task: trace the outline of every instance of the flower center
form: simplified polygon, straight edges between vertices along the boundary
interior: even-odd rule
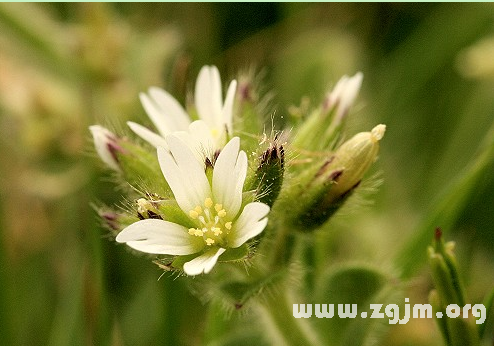
[[[232,227],[232,222],[225,222],[225,220],[227,213],[221,204],[215,204],[212,199],[208,197],[205,200],[203,206],[198,205],[193,209],[189,211],[189,216],[193,219],[198,221],[198,227],[189,229],[188,233],[193,236],[202,237],[206,245],[211,246],[215,244],[223,245],[224,241],[224,236],[228,234]]]

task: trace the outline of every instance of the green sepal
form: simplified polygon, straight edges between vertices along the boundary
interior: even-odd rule
[[[441,229],[436,228],[433,243],[428,249],[428,254],[433,278],[441,300],[444,305],[453,304],[457,304],[460,306],[465,306],[465,292],[463,284],[459,274],[457,262],[453,252],[454,246],[453,242],[444,243]]]
[[[435,231],[435,235],[432,246],[428,247],[428,257],[434,283],[436,289],[434,294],[431,291],[430,300],[436,306],[438,306],[443,315],[442,319],[436,319],[447,344],[447,345],[458,346],[476,346],[480,344],[479,333],[479,329],[475,323],[475,319],[470,316],[467,318],[463,318],[463,308],[466,300],[462,282],[459,276],[457,266],[456,259],[453,253],[454,243],[450,242],[445,244],[442,238],[442,232],[438,227]],[[455,304],[460,307],[460,315],[456,318],[451,318],[446,315],[446,307],[451,304]],[[446,325],[446,332],[444,332],[444,325]]]
[[[313,203],[307,210],[306,214],[302,215],[302,216],[299,220],[299,228],[304,231],[310,231],[322,225],[341,208],[348,199],[353,193],[354,189],[353,189],[331,201],[328,201],[326,195],[320,196],[320,198]]]
[[[223,262],[238,261],[246,258],[249,254],[249,250],[248,245],[244,244],[239,247],[235,248],[228,248],[218,259],[218,261]]]
[[[458,300],[458,306],[464,306],[466,303],[465,299],[466,295],[464,286],[459,274],[457,261],[455,256],[453,252],[454,246],[454,242],[447,242],[444,247],[444,252],[443,256],[446,263],[450,272],[452,283],[456,293]]]
[[[260,202],[264,203],[271,207],[279,195],[283,181],[284,173],[284,147],[275,142],[265,151],[264,151],[259,160],[258,166],[254,175],[253,181],[251,184],[251,189],[256,190],[256,199]]]
[[[225,262],[238,261],[243,259],[247,257],[249,253],[249,250],[246,244],[244,244],[237,248],[229,248],[219,257],[218,262]],[[187,262],[199,256],[201,254],[195,254],[179,256],[175,257],[170,266],[175,269],[183,269],[183,265]]]
[[[335,140],[341,126],[335,127],[331,125],[334,114],[333,109],[328,112],[323,111],[322,106],[312,112],[301,124],[298,128],[300,128],[295,135],[292,143],[294,147],[306,150],[311,150],[316,151],[327,150]]]
[[[136,144],[126,141],[119,142],[122,148],[122,152],[117,152],[117,158],[123,174],[123,177],[130,185],[135,187],[140,190],[144,189],[148,192],[152,192],[164,196],[169,196],[171,191],[162,173],[158,162],[156,153],[148,150]]]
[[[333,187],[337,182],[343,171],[339,169],[326,171],[326,167],[332,159],[330,156],[323,164],[319,164],[310,168],[301,176],[297,180],[300,184],[293,185],[289,190],[285,190],[282,199],[280,196],[281,204],[280,209],[284,210],[285,222],[300,231],[305,232],[309,232],[317,228],[326,222],[345,202],[350,196],[354,189],[352,189],[346,193],[330,200],[328,198]]]
[[[197,255],[199,254],[193,254],[189,255],[186,255],[178,256],[172,261],[171,266],[172,268],[177,269],[183,269],[183,266],[185,263],[190,261],[199,256]]]
[[[164,220],[172,222],[183,226],[187,228],[192,228],[197,226],[191,218],[183,212],[175,200],[165,200],[159,202],[158,209],[162,215]]]
[[[254,105],[249,102],[245,102],[240,106],[241,110],[235,114],[233,128],[235,129],[234,134],[240,137],[243,149],[247,152],[254,151],[259,148],[259,140],[257,136],[253,136],[252,134],[257,134],[262,132],[264,123],[260,116],[256,110]]]
[[[441,304],[444,307],[449,304],[458,304],[459,300],[453,284],[450,271],[442,255],[434,252],[433,248],[429,246],[429,265],[431,269],[433,281],[436,289],[440,298]]]

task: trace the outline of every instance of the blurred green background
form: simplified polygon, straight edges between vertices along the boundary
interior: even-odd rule
[[[217,64],[224,81],[252,68],[262,76],[263,89],[273,95],[269,106],[276,119],[286,119],[290,105],[299,106],[306,95],[314,108],[342,75],[364,72],[363,88],[349,120],[348,136],[383,122],[388,126],[377,167],[384,181],[371,206],[353,211],[351,217],[339,216],[331,224],[331,232],[319,237],[328,244],[330,264],[363,259],[399,273],[408,258],[414,258],[403,285],[412,303],[427,303],[427,295],[432,286],[428,268],[423,261],[429,237],[423,230],[442,225],[448,240],[456,240],[459,263],[471,301],[478,304],[494,284],[494,187],[492,154],[483,160],[482,170],[475,171],[475,163],[494,121],[494,4],[405,4],[353,3],[159,4],[66,4],[0,4],[0,345],[223,345],[228,341],[215,340],[213,330],[204,338],[208,307],[186,289],[188,280],[165,275],[158,281],[161,271],[146,258],[135,257],[109,240],[92,205],[121,203],[122,194],[93,150],[88,125],[99,123],[126,134],[125,120],[147,121],[137,95],[152,85],[162,86],[184,103],[202,64]],[[442,345],[434,321],[418,319],[387,329],[380,345]],[[261,328],[238,332],[262,338]]]

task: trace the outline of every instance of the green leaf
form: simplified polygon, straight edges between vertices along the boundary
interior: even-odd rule
[[[364,345],[377,337],[376,332],[383,328],[387,319],[369,319],[373,311],[369,304],[382,304],[388,302],[391,296],[391,292],[398,293],[397,287],[391,287],[389,276],[378,269],[368,265],[353,264],[330,270],[320,278],[316,285],[313,304],[334,304],[334,318],[315,318],[314,321],[321,335],[326,338],[326,342],[330,345]],[[357,316],[353,318],[343,318],[339,315],[338,304],[357,304]],[[361,318],[361,312],[367,312],[367,318]],[[314,306],[313,316],[316,311]]]
[[[395,262],[401,270],[403,278],[409,278],[423,265],[426,259],[426,250],[431,239],[431,233],[436,227],[440,226],[445,233],[452,228],[471,197],[476,193],[476,183],[479,178],[488,171],[494,162],[494,123],[481,144],[479,153],[466,169],[458,175],[456,179],[450,183],[440,196],[438,197],[433,209],[430,210],[410,239],[405,242],[403,247],[398,253]]]

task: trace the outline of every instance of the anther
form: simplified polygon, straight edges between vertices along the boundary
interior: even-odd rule
[[[221,217],[225,217],[226,215],[226,211],[224,209],[220,209],[222,210],[218,211],[218,216]]]
[[[208,238],[205,240],[207,245],[210,246],[216,242],[213,240],[214,239]]]
[[[209,198],[209,197],[205,199],[204,206],[207,208],[209,208],[213,206],[213,202],[211,198]]]
[[[192,219],[196,219],[199,215],[196,210],[191,210],[189,211],[189,215]]]
[[[218,236],[222,234],[223,233],[220,228],[216,227],[212,227],[211,230],[214,234],[216,236]]]
[[[226,222],[224,226],[225,226],[226,229],[231,230],[232,228],[232,222]]]

